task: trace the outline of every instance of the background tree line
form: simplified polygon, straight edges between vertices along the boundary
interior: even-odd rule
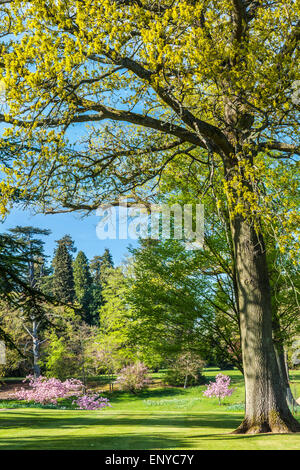
[[[0,315],[2,332],[10,338],[15,347],[9,350],[7,366],[1,372],[12,375],[23,375],[32,370],[37,376],[41,373],[61,378],[73,376],[82,378],[105,373],[113,380],[114,374],[126,365],[139,361],[156,371],[161,367],[170,369],[165,381],[174,385],[188,385],[202,383],[201,370],[204,364],[213,365],[223,368],[236,367],[243,372],[239,323],[239,313],[232,270],[234,266],[225,227],[215,218],[211,231],[205,233],[205,250],[189,251],[184,242],[176,240],[141,240],[123,265],[115,269],[109,250],[89,261],[83,251],[77,252],[72,239],[68,234],[59,240],[50,265],[44,253],[44,240],[50,231],[31,227],[17,227],[10,231],[23,254],[24,283],[47,297],[38,300],[38,308],[30,307],[26,313],[19,299],[14,305],[2,294]],[[278,364],[291,402],[292,395],[289,389],[287,366],[296,366],[297,356],[292,346],[299,336],[298,277],[293,265],[283,259],[280,250],[274,248],[270,266],[274,307],[273,340],[276,347]],[[206,217],[214,217],[212,210]],[[56,303],[51,302],[46,299],[55,299]]]

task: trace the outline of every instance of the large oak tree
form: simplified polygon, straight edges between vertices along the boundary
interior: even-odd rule
[[[297,70],[296,47],[299,36],[299,4],[292,0],[265,1],[257,0],[132,0],[22,1],[2,1],[3,56],[2,63],[9,108],[1,120],[11,123],[2,140],[3,168],[8,177],[1,187],[3,203],[17,197],[40,203],[46,212],[58,210],[94,210],[101,202],[114,201],[121,193],[140,199],[149,194],[149,181],[159,182],[161,174],[176,155],[201,163],[212,188],[218,181],[227,199],[234,252],[246,390],[246,415],[237,432],[283,432],[299,430],[299,425],[290,413],[280,381],[272,340],[272,309],[265,247],[261,227],[261,216],[268,222],[272,198],[266,179],[271,167],[266,167],[266,159],[273,158],[275,167],[299,154],[296,138]],[[72,126],[87,122],[91,126],[82,133],[80,145],[68,140]],[[288,207],[285,223],[296,216],[294,208]],[[223,171],[223,181],[213,179],[216,168]],[[268,204],[261,208],[261,195],[264,189]],[[289,235],[284,232],[278,242]]]

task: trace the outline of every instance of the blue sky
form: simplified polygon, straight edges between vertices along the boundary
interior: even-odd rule
[[[1,233],[17,225],[25,226],[30,225],[41,228],[46,228],[51,230],[52,234],[45,238],[45,250],[46,254],[52,257],[54,249],[56,245],[55,240],[62,238],[65,234],[69,234],[75,242],[78,251],[82,250],[90,260],[94,255],[101,255],[106,247],[110,249],[116,266],[126,259],[127,247],[131,244],[135,246],[137,242],[133,240],[112,240],[108,239],[104,240],[97,239],[96,230],[97,223],[100,221],[100,217],[95,214],[83,218],[75,214],[56,214],[52,215],[34,214],[28,211],[13,209],[1,226]]]
[[[96,214],[83,217],[75,213],[65,214],[36,214],[32,213],[28,210],[23,210],[14,208],[8,215],[4,223],[0,224],[0,231],[3,232],[18,225],[23,226],[32,226],[49,229],[53,232],[49,236],[44,238],[45,242],[45,254],[51,257],[56,246],[55,240],[61,239],[64,235],[69,234],[75,242],[77,251],[82,250],[90,260],[94,255],[101,255],[104,251],[106,247],[110,249],[116,267],[125,260],[128,253],[127,247],[130,245],[136,246],[138,242],[134,240],[100,240],[96,234],[96,226],[100,219]],[[86,135],[87,129],[84,123],[70,125],[66,135],[69,141],[74,144],[80,145],[80,139]],[[6,127],[11,127],[6,123],[0,123],[0,135]]]
[[[75,242],[75,246],[77,247],[77,251],[82,250],[90,260],[93,256],[103,254],[106,247],[110,249],[116,267],[125,260],[128,253],[127,249],[130,244],[136,246],[137,242],[134,240],[100,240],[96,234],[96,226],[100,219],[96,214],[84,217],[75,213],[63,214],[36,214],[32,213],[28,210],[23,210],[14,208],[8,215],[4,223],[0,225],[0,231],[3,232],[18,225],[23,226],[32,226],[49,229],[53,232],[49,236],[44,238],[45,242],[45,253],[52,258],[56,245],[55,240],[61,239],[64,235],[69,234]],[[71,143],[75,143],[86,134],[86,124],[71,125],[66,135]],[[0,135],[6,127],[11,127],[7,124],[0,123]]]

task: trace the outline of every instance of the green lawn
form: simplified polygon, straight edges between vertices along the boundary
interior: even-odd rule
[[[194,387],[187,390],[171,388],[149,390],[138,396],[115,392],[111,401],[113,407],[99,411],[89,411],[38,409],[25,408],[0,410],[0,449],[104,449],[108,450],[149,449],[300,449],[300,435],[266,435],[252,436],[230,435],[231,431],[238,426],[243,416],[242,406],[244,390],[241,374],[236,371],[223,372],[231,375],[233,385],[236,389],[235,393],[220,407],[216,400],[203,397],[202,391],[205,387]],[[297,388],[298,397],[300,393],[300,371],[293,373],[291,377]],[[204,373],[212,378],[220,371],[216,369],[209,369]],[[6,404],[2,401],[1,408]]]

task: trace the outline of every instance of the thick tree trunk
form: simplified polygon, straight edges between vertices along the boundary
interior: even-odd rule
[[[240,216],[234,216],[231,226],[234,246],[238,292],[243,362],[245,382],[246,408],[244,420],[235,433],[257,433],[270,432],[283,433],[300,431],[300,424],[292,415],[287,404],[285,391],[281,381],[272,338],[272,325],[271,296],[264,243],[262,236],[258,236],[253,226]]]

